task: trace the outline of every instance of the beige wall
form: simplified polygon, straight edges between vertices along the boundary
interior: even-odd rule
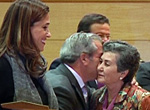
[[[150,52],[150,2],[90,2],[46,2],[50,7],[50,21],[51,19],[50,29],[52,36],[47,42],[45,49],[43,53],[47,60],[49,64],[56,58],[59,57],[59,51],[61,46],[66,38],[73,33],[76,32],[77,25],[82,17],[86,14],[95,12],[96,13],[100,13],[105,15],[110,19],[111,27],[111,39],[114,40],[118,39],[123,40],[124,40],[137,47],[141,54],[142,59],[146,61],[150,61],[149,50]],[[0,24],[1,24],[4,14],[9,6],[11,4],[8,2],[0,2]]]

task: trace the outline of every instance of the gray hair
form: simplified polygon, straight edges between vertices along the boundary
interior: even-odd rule
[[[73,34],[68,38],[67,38],[60,51],[60,58],[63,63],[73,63],[80,57],[81,53],[88,53],[91,57],[93,53],[97,50],[97,46],[93,43],[94,40],[98,40],[98,41],[102,42],[100,37],[98,35],[91,33],[84,33],[80,32],[82,33],[77,33]]]
[[[128,75],[124,78],[124,82],[127,83],[127,82],[131,82],[131,81],[133,78],[137,70],[138,70],[140,58],[140,54],[137,49],[133,46],[127,43],[128,42],[120,41],[112,41],[104,43],[103,47],[103,51],[104,53],[107,52],[111,52],[119,55],[119,57],[117,59],[117,70],[118,72],[122,72],[126,70],[130,70],[129,71]]]

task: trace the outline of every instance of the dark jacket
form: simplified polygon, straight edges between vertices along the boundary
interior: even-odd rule
[[[6,58],[2,57],[0,57],[0,104],[8,102],[12,102],[13,101],[14,93],[14,85],[13,81],[12,70],[10,65]],[[0,110],[4,110],[1,108],[0,106]]]
[[[145,89],[149,91],[150,91],[150,62],[144,62],[146,63],[141,63],[136,75],[136,79],[140,86]]]
[[[50,82],[53,87],[55,93],[57,97],[59,105],[59,109],[62,110],[88,110],[87,104],[85,102],[82,91],[77,81],[73,75],[65,65],[61,63],[57,68],[50,71],[46,73],[46,78],[48,78]]]

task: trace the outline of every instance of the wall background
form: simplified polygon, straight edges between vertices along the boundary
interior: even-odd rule
[[[91,13],[100,13],[105,15],[110,19],[111,29],[111,38],[112,40],[116,40],[118,39],[126,41],[133,45],[137,47],[140,53],[143,60],[146,61],[150,61],[150,54],[149,56],[150,50],[150,0],[97,0],[65,0],[43,0],[50,8],[50,31],[52,35],[52,36],[49,40],[48,38],[43,54],[46,58],[48,62],[49,65],[55,58],[59,57],[59,51],[61,46],[66,38],[70,36],[72,33],[76,32],[77,26],[82,17],[86,14]],[[0,25],[1,25],[4,15],[6,11],[10,5],[14,0],[0,0]]]

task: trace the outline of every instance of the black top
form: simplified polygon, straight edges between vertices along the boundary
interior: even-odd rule
[[[0,57],[0,104],[8,102],[12,102],[13,100],[14,95],[15,91],[14,88],[14,84],[12,70],[11,66],[6,58],[2,57]],[[36,79],[32,77],[33,78],[31,78],[33,82],[37,88],[38,91],[40,95],[44,105],[48,105],[48,98],[46,93],[43,89],[39,82],[38,83],[38,79]],[[1,106],[0,109],[1,110],[2,110]]]
[[[14,93],[14,85],[12,71],[11,67],[9,63],[6,58],[2,57],[0,57],[0,104],[2,103],[11,102],[13,101]],[[2,109],[0,106],[0,110]]]

